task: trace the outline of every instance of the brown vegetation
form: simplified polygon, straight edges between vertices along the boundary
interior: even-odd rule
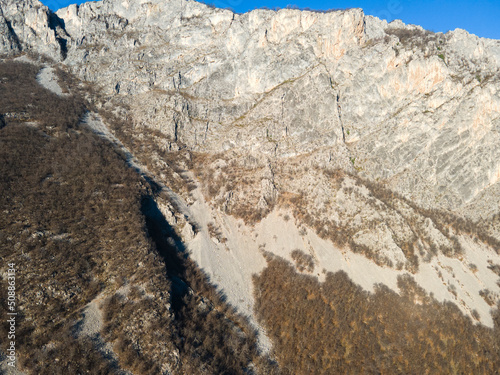
[[[356,175],[340,170],[323,170],[324,174],[333,188],[353,197],[356,201],[373,206],[374,210],[380,213],[386,213],[388,217],[401,217],[405,226],[409,229],[410,235],[404,236],[394,235],[393,240],[403,252],[407,260],[404,266],[410,273],[418,270],[419,262],[418,253],[427,262],[439,252],[451,257],[460,257],[464,251],[457,236],[463,234],[486,244],[497,251],[500,247],[500,241],[488,234],[483,226],[449,212],[431,209],[424,209],[400,194],[389,189],[381,183],[364,179]],[[353,251],[363,254],[380,265],[401,268],[403,264],[395,264],[369,247],[355,242],[353,236],[363,230],[376,231],[377,220],[364,220],[361,225],[353,225],[348,216],[345,220],[335,221],[331,220],[315,207],[310,205],[311,197],[302,192],[296,194],[286,193],[280,195],[279,204],[292,210],[296,219],[301,223],[313,228],[320,237],[331,241],[340,248],[348,247]],[[429,234],[426,228],[429,224],[434,227],[447,242],[439,242]],[[356,186],[346,188],[341,186],[346,177],[354,181]],[[360,194],[358,190],[367,188],[369,192],[368,198]],[[399,226],[391,229],[396,233],[402,232],[399,224],[395,223]],[[385,221],[387,225],[391,225],[389,221]]]
[[[436,46],[441,46],[444,42],[444,35],[441,33],[435,33],[427,30],[423,30],[416,28],[412,29],[402,28],[387,28],[385,30],[386,34],[391,35],[398,37],[400,43],[408,48],[419,48],[425,51],[431,44],[436,50]]]
[[[218,206],[225,212],[235,217],[240,218],[247,224],[252,225],[260,221],[270,213],[276,204],[274,197],[264,197],[261,182],[261,178],[255,177],[262,173],[264,166],[246,166],[242,162],[223,154],[210,155],[193,152],[191,167],[198,180],[202,182],[202,190],[207,200]],[[213,168],[213,163],[217,161],[222,161],[222,167]],[[266,207],[259,207],[258,203],[263,198],[266,203]]]
[[[148,170],[153,176],[161,176],[161,179],[168,182],[168,187],[185,198],[187,198],[189,194],[196,186],[185,174],[191,164],[191,156],[189,152],[183,148],[179,149],[170,138],[158,130],[150,129],[140,133],[140,140],[137,136],[131,129],[130,121],[127,117],[122,118],[110,110],[100,109],[99,113],[113,132],[114,134]]]
[[[0,77],[9,90],[0,95],[0,108],[8,114],[7,125],[0,130],[0,164],[2,168],[0,179],[0,226],[2,230],[0,253],[2,258],[17,265],[18,306],[21,313],[16,334],[20,366],[32,373],[43,374],[74,373],[78,372],[107,373],[111,370],[102,355],[87,340],[76,340],[72,332],[74,323],[80,318],[79,311],[109,285],[109,280],[120,275],[138,274],[135,264],[139,258],[154,269],[154,258],[148,256],[148,241],[143,232],[143,223],[139,209],[140,182],[115,152],[93,135],[79,128],[78,122],[84,107],[77,97],[60,98],[39,86],[35,79],[38,68],[29,64],[5,63],[0,65]],[[23,125],[20,113],[37,125]],[[1,324],[2,336],[6,327]]]
[[[318,173],[318,179],[328,184],[334,196],[339,191],[351,201],[359,202],[359,206],[371,207],[373,211],[380,214],[356,223],[352,220],[355,215],[342,217],[342,210],[327,202],[318,208],[316,198],[307,190],[297,190],[297,184],[293,182],[297,177],[298,166],[295,161],[276,162],[273,168],[273,176],[279,189],[276,202],[270,200],[266,210],[257,205],[261,188],[259,179],[254,177],[262,172],[263,165],[257,170],[246,167],[242,161],[225,154],[211,155],[193,153],[190,166],[198,179],[207,199],[227,213],[243,219],[248,225],[262,220],[276,203],[291,210],[298,223],[312,228],[321,237],[331,241],[340,248],[348,247],[353,251],[363,254],[380,265],[417,272],[420,258],[427,262],[439,252],[451,257],[460,257],[464,251],[458,237],[463,234],[485,243],[494,249],[500,249],[500,242],[483,229],[484,225],[472,222],[449,212],[422,208],[399,194],[387,188],[383,183],[367,180],[339,169],[321,169],[317,168],[309,173]],[[394,233],[393,241],[402,251],[406,258],[406,262],[394,262],[380,251],[356,241],[356,235],[364,231],[376,233],[380,224],[387,226]],[[332,220],[332,214],[338,214],[339,219]],[[344,184],[345,177],[350,180],[348,184]],[[309,167],[305,165],[303,170],[307,171]],[[368,190],[368,197],[362,192]]]
[[[453,247],[444,247],[440,249],[446,256],[454,256],[463,254],[463,250],[456,236],[451,233],[450,229],[460,234],[464,234],[474,238],[490,246],[500,254],[500,241],[490,235],[478,224],[469,219],[457,215],[453,213],[435,209],[424,209],[413,202],[407,199],[400,194],[386,188],[382,184],[355,176],[351,176],[361,184],[367,187],[372,195],[386,204],[387,206],[397,210],[396,206],[399,201],[410,207],[424,218],[429,218],[439,231],[453,243]],[[417,233],[419,228],[416,228]]]
[[[256,314],[273,341],[276,358],[284,374],[329,374],[362,373],[420,374],[433,373],[494,374],[500,367],[500,310],[495,313],[495,329],[490,329],[480,325],[474,325],[470,318],[465,317],[453,303],[439,303],[419,288],[410,276],[401,277],[398,282],[401,291],[400,296],[383,285],[377,286],[374,295],[366,292],[352,282],[344,272],[328,273],[325,282],[321,283],[314,277],[297,273],[292,265],[282,258],[268,256],[268,267],[259,275],[254,276]]]
[[[500,264],[496,264],[490,263],[488,267],[491,270],[500,277]]]
[[[39,68],[31,65],[8,62],[0,65],[0,80],[11,92],[0,91],[0,107],[6,120],[0,131],[0,212],[0,256],[5,263],[14,262],[17,266],[18,313],[16,340],[19,365],[27,374],[115,373],[122,368],[137,374],[156,374],[169,369],[175,374],[246,373],[253,366],[257,372],[270,373],[272,365],[257,352],[255,333],[246,320],[233,310],[197,266],[180,252],[182,244],[158,210],[152,196],[154,189],[129,168],[122,155],[79,123],[85,104],[75,96],[59,97],[42,88],[34,79]],[[112,360],[101,352],[94,339],[78,336],[78,326],[84,306],[101,294],[110,295],[103,307],[105,324],[101,336],[113,345],[117,361]],[[5,294],[0,294],[0,315],[5,316]],[[4,320],[0,325],[0,335],[6,338],[7,326]],[[0,279],[0,289],[6,290],[5,279]],[[5,351],[5,344],[2,340],[0,350]],[[128,293],[119,291],[123,285]]]
[[[291,252],[291,256],[294,261],[295,261],[297,269],[302,272],[304,271],[311,272],[314,270],[314,260],[312,256],[308,254],[306,254],[302,251],[298,249],[296,249]]]
[[[71,96],[62,98],[40,86],[35,78],[39,71],[39,67],[28,63],[12,62],[0,64],[1,89],[0,96],[1,110],[6,123],[16,123],[30,121],[36,121],[51,128],[70,128],[76,125],[84,110],[84,105],[82,100],[77,96]]]

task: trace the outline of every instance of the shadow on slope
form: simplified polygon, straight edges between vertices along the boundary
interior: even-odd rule
[[[173,228],[166,220],[151,195],[142,198],[141,210],[146,220],[147,231],[158,251],[165,263],[166,272],[172,283],[170,296],[172,309],[175,316],[174,322],[178,332],[175,342],[183,362],[184,371],[194,374],[202,373],[213,374],[247,374],[259,369],[265,373],[275,371],[269,361],[261,356],[257,348],[256,333],[246,318],[238,314],[236,310],[227,303],[224,295],[216,289],[207,276],[189,257],[184,244]]]

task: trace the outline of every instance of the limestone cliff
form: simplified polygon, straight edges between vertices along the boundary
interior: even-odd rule
[[[498,71],[500,63],[500,41],[479,38],[459,29],[445,34],[428,32],[417,26],[407,26],[398,21],[387,24],[356,9],[326,13],[292,10],[257,10],[244,14],[214,8],[192,1],[115,1],[111,0],[70,6],[53,14],[37,1],[2,1],[4,28],[3,50],[32,49],[61,60],[83,79],[98,84],[107,100],[119,105],[128,105],[135,124],[156,129],[195,150],[213,152],[234,149],[272,157],[288,157],[322,149],[328,162],[348,168],[350,157],[360,172],[370,178],[387,180],[394,188],[426,205],[457,209],[497,182],[500,172]]]
[[[52,58],[51,64],[63,67],[94,89],[88,98],[96,110],[91,125],[133,160],[132,166],[170,193],[157,202],[168,222],[177,228],[192,256],[216,281],[232,303],[249,316],[253,315],[252,275],[265,267],[264,251],[292,260],[292,252],[302,251],[312,258],[310,274],[322,279],[327,271],[345,270],[354,281],[369,291],[378,282],[397,290],[398,277],[409,272],[424,289],[440,301],[452,300],[463,312],[492,328],[491,306],[500,301],[500,285],[495,270],[500,258],[500,41],[480,38],[459,29],[445,33],[435,33],[397,21],[389,23],[364,14],[361,9],[327,12],[258,9],[242,15],[187,0],[106,0],[70,6],[53,13],[36,0],[0,0],[0,52],[11,56],[30,51]]]

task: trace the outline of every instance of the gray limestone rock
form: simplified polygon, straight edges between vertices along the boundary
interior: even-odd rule
[[[468,205],[485,190],[498,183],[500,172],[500,41],[479,38],[459,29],[445,34],[428,32],[420,27],[396,21],[389,23],[364,14],[361,9],[321,13],[288,9],[276,11],[262,9],[243,14],[209,7],[196,1],[174,0],[106,0],[69,6],[54,14],[36,0],[0,0],[0,48],[3,53],[32,50],[63,61],[79,77],[98,86],[110,106],[128,106],[135,126],[159,130],[175,142],[180,142],[193,150],[213,153],[231,150],[252,155],[263,162],[269,158],[286,158],[324,149],[324,154],[345,155],[330,161],[340,167],[353,168],[369,179],[385,180],[390,186],[425,206],[457,209]]]
[[[57,61],[65,59],[69,37],[64,28],[64,23],[60,19],[38,0],[0,0],[0,54],[5,54],[10,55],[22,51],[26,52],[33,51],[37,53],[43,54]]]

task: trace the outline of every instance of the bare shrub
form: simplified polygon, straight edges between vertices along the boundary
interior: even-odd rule
[[[494,294],[493,292],[487,289],[482,289],[484,290],[480,290],[479,295],[484,299],[487,304],[491,306],[495,306],[498,299],[500,302],[500,300],[499,296]]]
[[[295,261],[297,269],[302,272],[304,271],[311,272],[314,270],[314,260],[312,256],[308,254],[305,253],[299,249],[296,249],[291,252],[291,256],[294,261]]]
[[[500,277],[500,264],[489,264],[488,267],[488,269],[492,270],[494,273]]]
[[[412,47],[414,46],[424,49],[428,43],[439,41],[439,35],[427,30],[423,30],[416,28],[412,29],[402,28],[388,28],[384,31],[389,35],[397,36],[401,44]]]

